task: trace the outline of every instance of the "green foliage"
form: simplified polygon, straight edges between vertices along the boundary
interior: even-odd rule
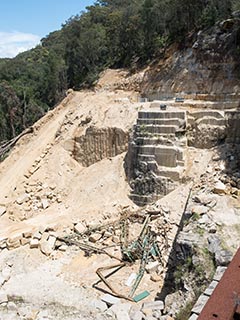
[[[184,263],[181,264],[177,266],[175,271],[174,272],[174,276],[176,288],[180,289],[183,285],[183,281],[187,274],[191,271],[192,267],[192,258],[193,257],[189,256],[187,258],[186,256]]]
[[[233,10],[235,11],[239,11],[240,9],[240,4],[239,0],[233,0]]]
[[[235,10],[239,8],[239,1],[234,0],[103,0],[98,0],[94,5],[87,7],[86,12],[82,13],[71,18],[63,25],[61,30],[53,32],[41,40],[41,44],[35,48],[19,55],[13,59],[0,59],[0,140],[9,139],[34,122],[63,97],[66,89],[70,87],[78,89],[84,86],[91,86],[96,80],[100,72],[107,67],[128,67],[145,64],[154,57],[163,52],[167,45],[173,41],[182,41],[187,34],[200,28],[212,25],[219,19],[230,16],[233,4]]]
[[[176,320],[184,320],[189,319],[191,315],[191,311],[194,306],[195,302],[196,304],[196,299],[195,299],[192,301],[187,303],[185,307],[180,310],[176,316]]]

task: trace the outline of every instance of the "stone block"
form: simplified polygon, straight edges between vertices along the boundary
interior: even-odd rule
[[[97,233],[90,235],[89,240],[91,242],[95,243],[101,239],[102,235],[98,233]]]
[[[216,265],[219,266],[226,266],[231,262],[232,258],[232,253],[230,251],[226,250],[217,250],[219,251],[215,252],[215,257]]]
[[[116,320],[131,320],[129,315],[130,307],[131,309],[131,304],[129,303],[117,303],[119,304],[115,304],[111,307],[110,307],[108,311],[113,314],[115,315]]]
[[[20,205],[28,201],[30,200],[28,199],[30,199],[28,194],[26,193],[23,194],[17,198],[16,202],[18,202],[16,203]]]
[[[22,238],[20,241],[21,245],[23,246],[30,243],[30,238]]]
[[[125,285],[129,287],[132,285],[135,280],[137,276],[137,274],[136,273],[132,273],[125,282]]]
[[[226,186],[220,181],[218,181],[214,186],[213,191],[214,193],[219,194],[225,194],[226,192]]]
[[[42,198],[41,203],[43,209],[47,209],[49,206],[49,201],[47,199],[43,199]]]
[[[100,300],[92,300],[90,304],[91,307],[98,310],[100,312],[105,312],[108,308],[107,304],[104,302]]]
[[[37,239],[31,239],[30,244],[30,248],[32,249],[40,247],[39,246],[39,240]]]
[[[48,240],[42,241],[40,243],[40,248],[41,252],[48,256],[49,255],[53,252],[55,247],[56,239],[54,236],[49,236]]]
[[[0,245],[0,249],[2,249],[2,250],[6,248],[7,248],[7,244],[4,240],[4,242],[1,242]]]
[[[41,240],[41,242],[46,241],[47,241],[49,237],[49,233],[48,232],[44,232],[42,235]]]
[[[154,282],[162,282],[163,284],[163,280],[162,276],[155,273],[151,275],[150,280]]]
[[[54,249],[56,241],[56,237],[52,235],[50,235],[48,239],[48,242]]]
[[[213,280],[217,281],[221,281],[220,280],[222,277],[224,273],[227,268],[228,267],[220,266],[219,267],[218,266],[214,275]]]
[[[203,215],[207,213],[209,209],[210,208],[205,207],[207,206],[200,205],[196,205],[192,207],[191,210],[193,214]]]
[[[74,231],[81,234],[82,233],[86,231],[86,227],[81,223],[77,223],[74,227]]]
[[[157,261],[153,261],[155,262],[151,262],[147,263],[146,267],[145,268],[148,273],[151,273],[157,271],[159,264],[159,262]]]
[[[32,167],[29,171],[30,176],[31,175],[35,173],[40,167],[41,166],[34,166],[36,167]]]
[[[40,232],[35,232],[32,237],[34,238],[32,239],[36,239],[40,240],[42,236]]]
[[[27,238],[31,238],[33,233],[31,232],[33,231],[26,231],[23,233],[23,237]]]
[[[145,309],[158,310],[164,310],[164,302],[160,300],[155,300],[157,301],[147,302],[143,303],[143,307],[141,308]]]
[[[14,242],[7,242],[7,248],[10,250],[14,249],[19,248],[21,244],[20,241],[21,240],[18,240]]]
[[[63,252],[67,251],[68,247],[67,245],[61,245],[58,249],[58,250]]]
[[[216,287],[218,283],[218,281],[214,281],[216,280],[212,281],[208,287],[204,292],[205,295],[210,296],[212,294]]]
[[[130,319],[133,320],[140,320],[144,319],[144,315],[140,310],[139,308],[133,307],[132,307],[129,312]]]
[[[197,320],[198,319],[198,315],[196,314],[192,314],[190,318],[187,320]]]
[[[105,295],[101,297],[101,300],[106,303],[107,303],[107,305],[111,306],[113,305],[121,302],[120,298],[118,298],[109,294],[105,294]]]
[[[195,313],[199,315],[203,309],[205,305],[209,298],[208,296],[202,295],[201,295],[194,306],[192,310],[192,313]]]
[[[11,235],[8,239],[8,242],[9,244],[14,243],[21,240],[22,236],[21,232],[20,234],[15,234]]]

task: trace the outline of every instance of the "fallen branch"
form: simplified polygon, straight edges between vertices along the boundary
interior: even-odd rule
[[[123,260],[107,252],[106,250],[95,247],[84,243],[82,243],[78,241],[68,239],[59,237],[57,237],[58,240],[64,242],[69,245],[75,245],[77,246],[84,251],[89,253],[92,252],[100,254],[105,254],[109,256],[109,257],[117,260],[121,262]]]
[[[12,139],[6,142],[1,145],[0,146],[0,157],[1,157],[13,147],[17,142],[17,141],[25,135],[33,132],[33,127],[29,127],[20,134]]]

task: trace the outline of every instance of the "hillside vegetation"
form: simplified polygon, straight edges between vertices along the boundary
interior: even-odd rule
[[[85,12],[70,18],[62,27],[61,30],[53,32],[41,40],[41,44],[32,50],[19,54],[15,59],[0,59],[0,141],[12,138],[41,117],[49,108],[53,108],[63,96],[68,87],[76,89],[92,85],[96,80],[100,72],[107,67],[129,67],[134,68],[140,65],[145,65],[153,59],[162,56],[167,46],[173,42],[178,42],[184,45],[184,39],[191,33],[210,26],[220,19],[230,17],[233,10],[240,9],[238,1],[228,0],[121,0],[98,0],[94,5],[87,7]],[[240,40],[235,43],[237,51],[240,44]]]

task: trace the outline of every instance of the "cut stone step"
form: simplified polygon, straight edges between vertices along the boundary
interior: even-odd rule
[[[179,126],[183,125],[183,119],[177,119],[179,118],[173,119],[175,118],[165,119],[151,119],[147,118],[149,119],[137,119],[137,125],[168,125]]]
[[[178,126],[166,125],[137,125],[136,130],[142,135],[147,134],[145,133],[160,134],[175,134],[179,127]]]
[[[182,111],[139,111],[138,116],[139,119],[177,119],[175,118],[181,119],[185,119],[186,117],[186,112]]]

